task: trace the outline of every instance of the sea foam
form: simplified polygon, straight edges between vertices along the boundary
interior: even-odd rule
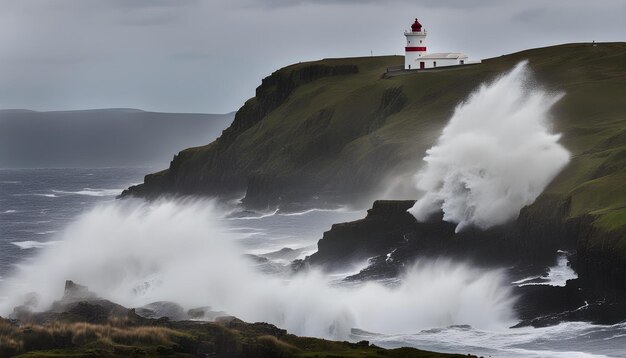
[[[133,200],[124,200],[103,204],[84,214],[57,236],[60,242],[42,249],[37,257],[18,266],[18,270],[0,283],[0,295],[9,297],[0,304],[0,315],[10,314],[13,308],[22,303],[22,296],[35,291],[39,297],[37,309],[45,309],[62,296],[64,281],[70,279],[87,286],[100,295],[128,307],[138,307],[154,301],[174,301],[188,308],[210,306],[249,321],[269,322],[300,335],[346,339],[354,327],[374,332],[403,333],[456,324],[466,324],[487,329],[505,328],[513,321],[513,299],[504,274],[500,271],[483,271],[464,264],[443,260],[419,262],[407,269],[397,286],[391,287],[373,281],[356,287],[337,286],[332,277],[313,271],[294,275],[287,278],[268,275],[256,271],[254,264],[243,255],[243,248],[238,246],[239,234],[223,226],[223,216],[210,201],[186,202],[161,201],[150,203]]]
[[[522,62],[511,71],[491,83],[482,85],[464,102],[459,105],[434,146],[427,151],[424,160],[426,164],[416,175],[416,186],[424,195],[410,211],[419,221],[424,221],[434,214],[442,211],[444,221],[456,223],[458,231],[471,224],[483,229],[509,221],[517,217],[521,208],[534,202],[537,197],[569,161],[569,152],[558,143],[561,135],[550,133],[549,110],[564,95],[549,93],[532,85],[527,62]]]

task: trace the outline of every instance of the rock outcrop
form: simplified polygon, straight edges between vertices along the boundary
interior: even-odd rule
[[[581,219],[568,219],[562,215],[567,212],[556,208],[557,204],[548,195],[536,203],[537,209],[525,208],[515,222],[487,230],[469,229],[455,234],[455,226],[440,219],[427,222],[419,222],[407,211],[415,201],[376,201],[363,220],[333,225],[318,243],[318,251],[305,259],[294,263],[296,269],[315,267],[331,271],[340,269],[352,262],[370,258],[370,266],[348,279],[357,280],[395,277],[419,258],[452,258],[482,267],[506,267],[512,282],[533,275],[543,275],[547,267],[555,264],[557,250],[576,251],[592,229],[593,221]],[[558,323],[562,320],[585,320],[608,325],[626,319],[626,291],[623,287],[623,276],[619,276],[621,265],[611,266],[611,261],[600,267],[581,260],[580,254],[570,256],[580,278],[568,281],[566,287],[538,286],[527,286],[516,288],[515,293],[521,297],[516,307],[522,324],[539,326]]]
[[[376,201],[363,220],[333,225],[330,231],[325,232],[323,237],[318,243],[318,251],[307,258],[307,262],[313,265],[332,269],[342,264],[371,257],[383,273],[388,266],[390,275],[395,276],[395,268],[403,266],[418,257],[433,257],[444,256],[473,261],[480,265],[488,266],[517,264],[517,266],[548,265],[554,262],[557,249],[572,249],[576,240],[569,240],[563,232],[557,232],[557,228],[563,227],[556,218],[544,218],[543,227],[539,228],[540,222],[535,221],[534,212],[524,209],[517,221],[486,230],[471,228],[455,234],[455,225],[438,219],[426,222],[419,222],[407,211],[414,203],[413,199],[404,201]]]

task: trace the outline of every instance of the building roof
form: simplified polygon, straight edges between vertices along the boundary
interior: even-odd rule
[[[431,53],[433,54],[428,54],[420,57],[420,59],[463,59],[468,58],[468,56],[462,53]]]

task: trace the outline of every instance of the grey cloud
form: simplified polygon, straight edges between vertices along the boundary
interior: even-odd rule
[[[536,8],[534,9],[529,9],[521,11],[518,13],[512,16],[512,20],[516,21],[525,22],[529,22],[529,23],[536,19],[540,17],[545,14],[545,9],[540,9]]]
[[[118,20],[119,24],[131,26],[161,26],[175,23],[181,19],[181,15],[177,12],[169,11],[166,9],[159,9],[159,11],[143,12],[139,14],[133,13],[122,14]]]
[[[402,3],[406,4],[415,5],[428,8],[474,8],[494,5],[501,1],[497,0],[476,0],[470,1],[448,0],[422,0],[418,1],[414,0],[249,0],[248,5],[253,5],[272,8],[285,7],[290,7],[302,5],[355,5],[374,4],[384,6],[395,6]]]
[[[390,54],[403,54],[404,40],[403,32],[417,16],[429,31],[429,50],[434,51],[462,51],[474,58],[486,58],[529,48],[576,41],[624,41],[625,1],[592,2],[580,0],[527,1],[377,0],[105,0],[0,0],[0,108],[20,107],[41,110],[56,110],[113,107],[132,107],[155,111],[224,113],[236,109],[251,96],[263,77],[281,67],[292,63],[323,58]],[[580,19],[584,19],[586,31],[580,31]]]
[[[188,7],[196,5],[203,0],[108,0],[108,4],[112,6],[124,8],[129,9],[136,9],[143,10],[147,8],[165,8],[184,7]]]

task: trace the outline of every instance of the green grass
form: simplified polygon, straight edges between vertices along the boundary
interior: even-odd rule
[[[592,212],[592,214],[596,215],[597,217],[596,223],[610,232],[616,231],[619,232],[626,232],[626,206],[622,206],[624,207],[603,209]]]

